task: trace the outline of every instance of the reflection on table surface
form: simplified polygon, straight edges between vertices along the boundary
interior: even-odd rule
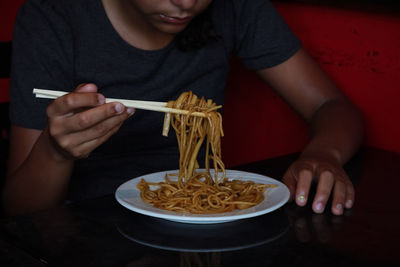
[[[196,252],[216,252],[240,250],[271,243],[280,239],[288,232],[289,226],[287,218],[282,210],[264,215],[256,219],[241,220],[232,222],[215,224],[187,224],[174,222],[155,218],[151,218],[133,213],[122,220],[116,223],[117,230],[125,237],[137,243],[156,248],[173,251]]]
[[[25,216],[4,220],[1,225],[0,248],[0,266],[44,266],[48,265],[63,266],[336,266],[399,266],[397,243],[400,238],[400,230],[398,226],[400,209],[395,197],[400,183],[398,176],[400,169],[400,155],[374,149],[365,149],[346,167],[356,186],[356,206],[341,216],[335,216],[327,212],[319,215],[312,213],[310,207],[300,208],[291,203],[271,213],[254,218],[221,224],[202,225],[184,224],[153,218],[131,212],[118,204],[112,195],[60,207]],[[238,169],[261,173],[278,179],[296,155],[291,155],[242,166]]]

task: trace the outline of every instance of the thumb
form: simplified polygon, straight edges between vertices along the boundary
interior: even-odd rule
[[[297,181],[294,176],[292,172],[289,168],[285,173],[283,177],[282,181],[288,188],[290,192],[290,196],[289,200],[290,202],[294,200],[294,198],[296,190]]]

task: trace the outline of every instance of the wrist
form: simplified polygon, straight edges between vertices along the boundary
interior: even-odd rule
[[[300,157],[305,158],[315,158],[333,162],[336,162],[343,166],[344,163],[342,157],[338,149],[334,148],[334,147],[321,144],[312,143],[307,146],[302,152],[300,156]]]

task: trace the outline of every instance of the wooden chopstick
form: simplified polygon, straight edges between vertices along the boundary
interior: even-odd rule
[[[106,103],[115,102],[119,102],[123,104],[127,107],[152,111],[155,111],[169,113],[182,114],[186,115],[190,113],[186,110],[184,110],[166,107],[166,102],[145,101],[137,100],[118,99],[114,98],[106,98],[105,101]],[[57,98],[70,92],[51,90],[33,88],[33,94],[38,98],[56,99]],[[207,115],[203,112],[193,112],[189,115],[204,117]]]
[[[34,88],[33,90],[33,94],[34,94],[39,98],[45,98],[54,99],[58,97],[62,96],[70,92],[60,91],[50,90],[44,89],[40,89]],[[149,105],[160,106],[164,106],[164,107],[168,104],[165,102],[148,101],[134,100],[127,100],[111,98],[106,98],[106,103],[113,102],[121,102],[122,104],[122,101],[127,102],[132,104]]]

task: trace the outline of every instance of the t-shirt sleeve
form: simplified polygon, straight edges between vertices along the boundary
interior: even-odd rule
[[[71,90],[73,70],[72,65],[72,46],[70,31],[65,18],[58,12],[57,8],[47,1],[28,0],[22,6],[18,12],[15,24],[13,39],[11,76],[10,89],[10,120],[17,125],[27,128],[39,129],[43,129],[47,123],[46,108],[51,101],[44,99],[37,99],[32,93],[33,88],[38,88],[60,90]]]
[[[232,22],[225,22],[225,27],[229,23],[232,30],[228,32],[231,36],[225,39],[233,42],[232,51],[235,54],[242,60],[245,67],[249,69],[258,70],[278,65],[288,59],[300,49],[301,43],[288,26],[270,1],[266,0],[226,0],[223,12],[225,12],[224,18]],[[227,5],[231,6],[228,11]],[[232,14],[225,14],[230,11]]]

